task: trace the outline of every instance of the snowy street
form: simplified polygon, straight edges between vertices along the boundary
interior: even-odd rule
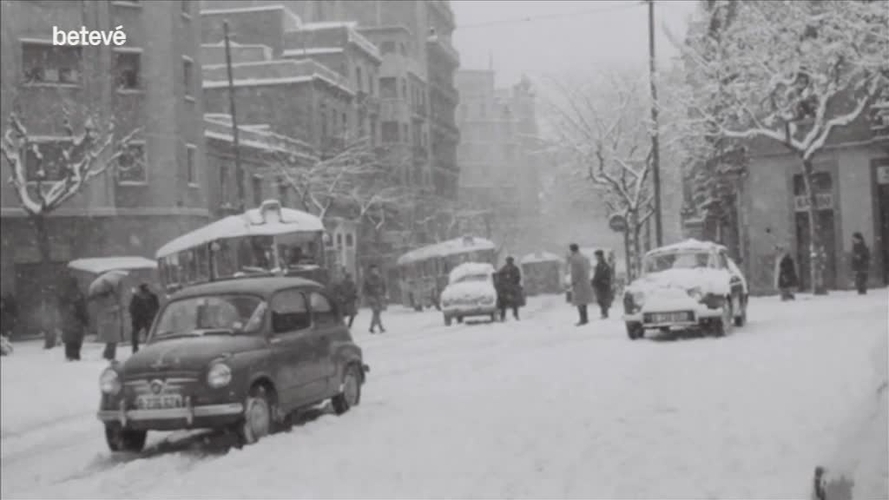
[[[749,324],[725,339],[701,338],[628,340],[616,308],[612,318],[575,328],[576,312],[559,296],[530,299],[521,322],[444,326],[439,312],[417,313],[396,308],[383,317],[390,334],[371,336],[366,331],[370,313],[362,309],[353,332],[371,369],[360,406],[339,418],[327,412],[240,451],[186,434],[149,433],[149,449],[139,456],[113,455],[106,448],[100,423],[95,418],[99,395],[97,379],[103,367],[99,345],[88,346],[82,363],[65,363],[61,350],[43,351],[37,343],[17,345],[13,356],[2,358],[2,498],[390,498],[399,497],[502,498],[807,498],[813,467],[836,447],[836,433],[872,387],[874,358],[886,364],[886,353],[874,350],[887,334],[887,293],[881,288],[864,297],[840,291],[825,297],[800,296],[796,302],[782,303],[775,297],[751,299]]]

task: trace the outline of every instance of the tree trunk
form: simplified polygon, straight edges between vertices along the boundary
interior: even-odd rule
[[[818,217],[817,193],[813,184],[814,167],[810,160],[804,159],[802,163],[803,167],[803,177],[808,203],[807,213],[809,222],[809,234],[810,280],[814,295],[827,295],[827,290],[824,281],[824,270],[826,257],[821,236],[821,230]]]
[[[631,260],[632,262],[631,256],[630,245],[629,228],[625,228],[623,232],[624,238],[625,260],[625,265],[627,274],[626,278],[627,280],[627,284],[631,283],[635,279],[635,275],[632,269]]]
[[[33,226],[35,233],[36,244],[40,258],[41,263],[45,266],[51,262],[51,249],[50,240],[47,227],[46,226],[46,219],[44,215],[31,215],[30,220]]]
[[[640,237],[642,229],[637,212],[633,211],[628,214],[628,230],[631,231],[630,238],[630,245],[632,257],[631,264],[632,268],[627,270],[635,276],[639,276],[641,273],[641,244]]]

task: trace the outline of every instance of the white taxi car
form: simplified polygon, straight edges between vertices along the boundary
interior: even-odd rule
[[[455,318],[460,323],[465,317],[480,316],[489,316],[492,321],[496,321],[497,307],[497,294],[494,282],[494,275],[496,271],[491,264],[483,263],[467,262],[456,267],[449,273],[449,283],[441,295],[441,304],[445,325],[449,327]]]
[[[725,246],[691,239],[680,243],[655,249],[645,254],[642,264],[642,276],[627,287],[623,295],[624,319],[629,338],[633,340],[643,337],[646,330],[698,329],[715,336],[723,336],[731,332],[733,326],[744,326],[747,316],[748,290],[747,283],[738,266],[729,258]]]

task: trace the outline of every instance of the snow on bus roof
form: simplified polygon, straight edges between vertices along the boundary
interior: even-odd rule
[[[112,257],[81,258],[70,261],[67,266],[71,269],[78,270],[96,274],[102,274],[109,271],[120,270],[157,269],[157,264],[155,261],[139,256],[116,256]]]
[[[281,207],[277,200],[268,200],[258,208],[251,209],[242,214],[237,214],[229,216],[174,239],[163,246],[156,253],[156,258],[162,258],[202,244],[206,244],[219,239],[249,236],[269,236],[299,232],[323,231],[324,227],[322,222],[318,217],[302,211]],[[269,211],[280,211],[280,217],[267,217]]]
[[[686,240],[654,249],[649,252],[650,254],[675,251],[710,251],[716,249],[724,249],[724,245],[709,241],[703,241],[692,238]]]
[[[523,264],[527,264],[547,262],[560,262],[565,259],[551,252],[543,251],[541,252],[536,252],[528,254],[521,258],[520,263]]]
[[[398,258],[397,265],[404,265],[434,257],[442,257],[475,251],[494,250],[497,246],[489,240],[482,238],[471,237],[467,236],[446,241],[423,247],[410,251]]]

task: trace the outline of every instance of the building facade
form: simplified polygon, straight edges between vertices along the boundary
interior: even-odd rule
[[[861,232],[871,250],[870,286],[884,286],[889,284],[889,164],[889,121],[885,116],[888,101],[884,98],[873,110],[849,126],[834,131],[824,148],[813,159],[816,172],[814,182],[819,204],[817,215],[827,259],[825,282],[828,289],[850,289],[855,285],[851,268],[852,233]],[[796,261],[803,289],[810,289],[809,222],[800,160],[770,143],[752,143],[752,156],[748,170],[740,186],[739,229],[743,263],[753,293],[774,293],[774,278],[775,246],[780,244],[789,248]]]
[[[15,108],[39,143],[44,165],[58,166],[64,140],[64,112],[70,112],[75,129],[84,123],[87,113],[102,123],[114,122],[117,139],[138,129],[132,144],[118,164],[122,166],[90,180],[81,192],[47,217],[51,245],[51,265],[40,264],[33,231],[15,193],[7,183],[0,185],[0,220],[2,224],[2,292],[16,295],[25,331],[34,328],[39,312],[32,299],[41,295],[34,291],[57,282],[68,261],[76,258],[122,255],[153,257],[154,250],[166,241],[210,220],[202,127],[201,76],[198,65],[199,35],[197,4],[183,2],[87,1],[77,2],[2,2],[2,78],[2,128],[6,130],[8,113]],[[63,30],[112,30],[121,25],[127,39],[122,47],[65,47],[52,45],[53,26]],[[44,171],[46,181],[62,179],[59,168]],[[9,178],[8,164],[2,162],[2,178]]]
[[[541,248],[545,241],[533,241],[542,236],[540,230],[540,178],[537,162],[539,158],[533,154],[535,144],[539,144],[534,96],[530,83],[526,78],[514,86],[504,89],[495,89],[495,71],[490,70],[460,70],[456,79],[461,99],[457,117],[462,139],[458,149],[458,161],[460,165],[459,192],[464,204],[488,211],[481,229],[509,252],[523,254]]]

